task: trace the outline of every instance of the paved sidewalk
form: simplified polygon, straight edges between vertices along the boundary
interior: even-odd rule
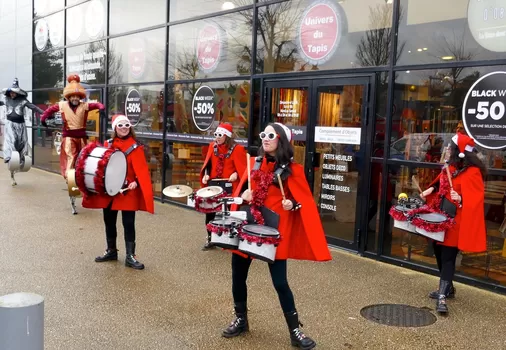
[[[17,174],[18,187],[11,187],[6,168],[0,170],[0,295],[23,291],[38,293],[45,297],[46,335],[46,350],[185,349],[291,349],[286,325],[265,263],[254,262],[249,279],[250,334],[234,339],[225,339],[220,336],[222,330],[232,319],[232,307],[229,253],[218,250],[204,252],[200,250],[205,236],[202,215],[187,209],[157,203],[155,216],[143,213],[137,216],[137,251],[139,260],[146,264],[145,271],[135,271],[124,266],[124,247],[121,223],[118,219],[120,258],[118,262],[98,264],[92,260],[105,249],[105,235],[100,211],[85,210],[79,206],[79,215],[71,216],[64,180],[60,176],[35,169],[27,173]],[[433,325],[419,328],[398,328],[376,324],[361,317],[360,310],[369,304],[396,303],[434,309],[434,302],[425,296],[438,284],[435,277],[378,262],[341,251],[334,251],[332,262],[320,263],[289,261],[289,277],[305,332],[316,340],[320,349],[506,349],[506,297],[457,283],[457,298],[450,301],[450,317],[438,319]]]

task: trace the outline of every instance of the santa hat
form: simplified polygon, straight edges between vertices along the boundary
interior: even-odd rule
[[[223,134],[229,137],[232,137],[233,128],[231,124],[227,123],[223,123],[219,125],[215,131],[215,132]]]
[[[280,123],[274,123],[276,124],[283,128],[283,129],[285,132],[287,138],[290,143],[292,138],[292,133],[290,129],[286,126]]]
[[[465,156],[465,151],[470,152],[474,151],[475,142],[472,138],[462,133],[458,133],[452,137],[452,140],[455,145],[457,145],[460,152],[459,154],[459,158],[464,158]]]
[[[132,124],[131,123],[128,118],[125,115],[119,114],[112,116],[112,128],[114,131],[116,127],[120,122]]]

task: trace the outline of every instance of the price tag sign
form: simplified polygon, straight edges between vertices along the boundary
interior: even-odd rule
[[[499,149],[506,148],[506,72],[499,71],[488,74],[478,79],[468,92],[464,101],[463,110],[463,120],[464,126],[467,132],[475,141],[479,145],[487,149]]]
[[[139,123],[141,115],[141,101],[142,101],[140,93],[135,89],[131,89],[128,93],[126,97],[125,104],[125,115],[129,119],[133,126],[135,126]]]
[[[205,131],[209,129],[214,121],[215,117],[215,98],[214,91],[208,86],[201,86],[194,95],[192,103],[192,115],[194,123],[200,131]]]

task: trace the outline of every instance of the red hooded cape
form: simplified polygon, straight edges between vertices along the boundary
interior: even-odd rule
[[[151,180],[143,146],[139,146],[127,156],[127,178],[126,180],[128,184],[136,180],[139,186],[134,190],[129,190],[112,197],[107,195],[95,194],[83,194],[83,199],[82,203],[83,207],[94,209],[107,208],[112,200],[112,210],[141,211],[145,211],[154,214],[154,200]],[[113,139],[112,147],[125,153],[130,147],[136,143],[135,138],[129,137],[125,139],[117,138]],[[103,147],[109,147],[108,141],[106,141]]]
[[[238,178],[245,172],[247,165],[247,157],[245,148],[237,143],[229,158],[224,158],[223,174],[219,177],[227,179],[235,172],[237,172]],[[202,183],[202,179],[205,174],[205,170],[211,160],[212,167],[209,175],[212,180],[218,178],[217,170],[217,166],[219,159],[214,153],[214,146],[215,142],[213,141],[209,146],[205,160],[200,172],[200,182],[202,187],[207,187]],[[219,152],[224,153],[229,152],[225,145],[219,148]],[[232,188],[233,192],[237,189],[238,181],[232,182]]]
[[[320,217],[311,192],[306,179],[303,167],[298,164],[292,163],[290,166],[292,173],[283,183],[283,188],[287,199],[292,199],[303,206],[298,211],[287,211],[282,208],[282,193],[278,186],[271,184],[268,189],[268,193],[264,205],[278,214],[280,218],[278,230],[281,236],[281,241],[277,249],[275,259],[280,260],[291,259],[317,261],[328,261],[332,259],[321,222]],[[248,175],[246,170],[236,191],[235,196],[240,196],[241,189],[248,180]],[[274,163],[267,163],[265,157],[260,169],[265,171],[274,170]],[[254,166],[255,158],[251,158],[251,170]],[[257,186],[253,182],[251,188],[253,192]],[[238,251],[232,252],[246,257],[246,255]],[[232,210],[237,210],[237,207],[232,206]]]
[[[462,208],[458,208],[455,218],[456,225],[446,232],[444,242],[439,243],[446,246],[456,247],[460,250],[468,252],[483,252],[487,250],[486,239],[486,233],[484,209],[484,202],[485,192],[483,179],[479,168],[471,166],[452,179],[453,189],[462,196]],[[429,206],[433,205],[437,198],[438,192],[434,192],[426,198]],[[429,186],[430,187],[439,181],[441,187],[440,176],[447,176],[446,170],[443,171]],[[445,197],[451,201],[450,189]],[[455,168],[450,167],[452,174]]]

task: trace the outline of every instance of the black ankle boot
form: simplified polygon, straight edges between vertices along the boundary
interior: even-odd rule
[[[447,299],[451,299],[455,298],[456,294],[456,290],[452,283],[452,285],[451,284],[449,292],[446,296]],[[429,293],[429,298],[434,299],[438,299],[439,297],[439,290],[436,290]]]
[[[135,253],[135,242],[126,242],[126,253],[125,266],[140,270],[144,269],[145,265],[136,260]]]
[[[236,317],[227,328],[222,332],[222,336],[226,338],[230,338],[235,337],[249,330],[249,326],[247,316],[247,308],[246,301],[242,303],[236,303],[234,307]]]
[[[105,251],[104,255],[96,257],[95,260],[95,262],[102,262],[109,261],[118,260],[118,253],[117,255],[118,250],[116,249],[109,249],[109,248]]]
[[[212,232],[208,231],[208,235],[206,244],[202,247],[203,252],[204,251],[215,248],[215,246],[212,242],[211,244],[211,233]]]
[[[447,298],[446,296],[449,294],[450,286],[451,288],[451,283],[447,281],[441,280],[440,283],[439,291],[439,295],[436,304],[436,311],[439,313],[444,315],[448,313]]]
[[[315,341],[308,337],[300,330],[299,326],[302,327],[303,325],[299,321],[297,312],[293,311],[285,314],[286,321],[289,329],[291,341],[292,346],[295,346],[305,350],[313,349],[316,345]]]

